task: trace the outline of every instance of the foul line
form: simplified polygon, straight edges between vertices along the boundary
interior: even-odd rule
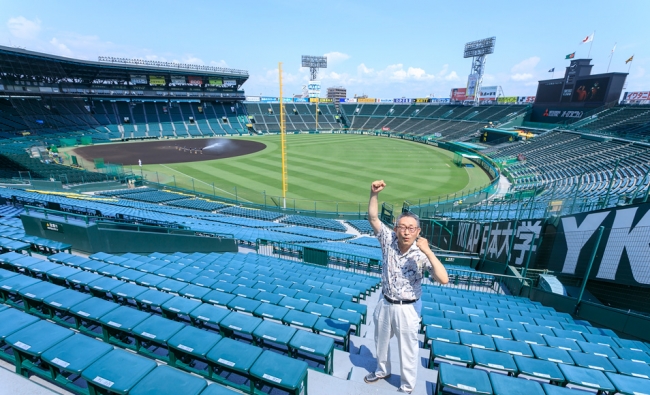
[[[177,170],[169,167],[163,164],[159,165],[170,170],[176,172],[189,178],[195,180],[208,186],[210,186],[214,187],[214,188],[232,196],[237,196],[237,199],[240,200],[250,203],[254,203],[253,202],[246,199],[244,199],[232,193],[217,187],[212,184],[209,184],[201,180],[197,179]]]

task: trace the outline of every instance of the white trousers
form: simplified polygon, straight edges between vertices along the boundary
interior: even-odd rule
[[[390,340],[393,336],[397,337],[399,357],[401,368],[401,389],[408,392],[413,391],[416,382],[419,353],[418,331],[420,324],[420,316],[421,302],[403,305],[388,303],[382,296],[379,300],[373,315],[375,330],[375,336],[377,363],[375,374],[380,377],[391,375],[390,350]]]

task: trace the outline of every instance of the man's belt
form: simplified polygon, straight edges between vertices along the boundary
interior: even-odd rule
[[[412,300],[399,300],[393,299],[383,294],[385,300],[390,303],[393,304],[398,304],[402,305],[407,304],[412,304],[418,301],[416,300],[418,299]]]

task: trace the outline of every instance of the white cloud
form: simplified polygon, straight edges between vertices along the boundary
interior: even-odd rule
[[[7,26],[12,35],[18,38],[25,39],[35,39],[38,35],[41,30],[41,21],[37,18],[33,20],[30,20],[22,16],[11,18],[7,21]]]
[[[444,78],[445,80],[450,81],[456,81],[460,80],[460,78],[455,71],[450,72],[452,73],[447,74]]]
[[[73,53],[66,45],[56,38],[51,38],[50,43],[55,49],[55,53],[59,55],[70,57],[72,57]]]
[[[529,80],[534,77],[533,76],[531,73],[520,73],[516,74],[513,74],[511,77],[512,80],[517,81],[524,81]]]
[[[350,55],[344,53],[333,51],[335,52],[330,52],[325,54],[324,56],[327,57],[328,62],[328,66],[334,64],[340,63],[350,58]]]
[[[537,65],[540,61],[541,60],[538,56],[534,56],[529,58],[528,58],[513,66],[511,70],[514,73],[523,73],[532,71]]]
[[[374,69],[370,68],[369,68],[363,63],[362,63],[358,66],[357,67],[357,72],[360,74],[370,74],[374,72]]]

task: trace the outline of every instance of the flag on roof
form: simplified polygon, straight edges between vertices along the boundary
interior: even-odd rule
[[[589,35],[582,39],[581,44],[586,43],[593,41],[595,32],[594,32],[590,35]]]
[[[554,68],[553,68],[548,71],[549,72],[554,72]]]
[[[633,61],[634,55],[632,56],[625,61],[626,64],[632,61]]]
[[[573,59],[575,56],[575,52],[571,53],[567,55],[566,55],[565,59]]]

